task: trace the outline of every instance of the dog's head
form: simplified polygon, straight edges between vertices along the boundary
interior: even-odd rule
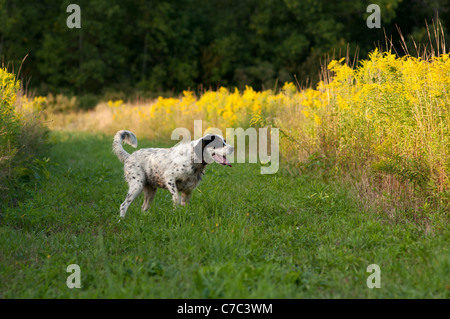
[[[196,154],[201,155],[202,163],[207,164],[214,162],[223,165],[232,166],[229,162],[226,156],[233,153],[234,149],[231,145],[227,144],[223,137],[219,135],[213,134],[207,134],[197,142],[196,147]]]

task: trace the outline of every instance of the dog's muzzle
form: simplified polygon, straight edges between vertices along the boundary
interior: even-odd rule
[[[225,155],[222,155],[217,153],[213,153],[212,156],[215,162],[222,165],[226,165],[230,167],[232,167],[232,166],[229,162]],[[228,147],[226,153],[229,154],[233,153],[234,149],[235,148]]]

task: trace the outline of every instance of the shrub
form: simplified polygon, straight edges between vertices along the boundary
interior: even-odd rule
[[[2,204],[7,203],[14,203],[21,194],[24,180],[31,180],[38,175],[39,171],[43,169],[38,158],[45,153],[48,130],[37,117],[36,110],[42,109],[45,99],[41,98],[37,98],[31,99],[26,97],[22,97],[19,88],[19,83],[15,78],[14,74],[8,73],[6,69],[0,69],[0,123],[1,127],[0,140],[0,197]]]
[[[98,104],[99,100],[97,96],[92,94],[86,94],[78,97],[78,109],[85,111],[93,109]]]
[[[62,94],[59,94],[55,95],[51,93],[46,97],[46,101],[45,108],[49,113],[65,113],[77,110],[78,106],[77,98],[75,97],[69,97]]]
[[[17,138],[20,132],[20,123],[15,110],[16,95],[20,85],[17,83],[14,75],[1,68],[0,71],[0,169],[1,167],[0,176],[0,180],[4,181],[7,177],[9,171],[8,165],[17,152]],[[0,186],[0,187],[5,188],[4,186]]]

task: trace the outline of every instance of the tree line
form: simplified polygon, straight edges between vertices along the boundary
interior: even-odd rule
[[[302,85],[317,83],[319,70],[328,57],[350,55],[363,57],[376,46],[386,46],[385,34],[392,39],[399,52],[403,52],[398,44],[399,36],[396,26],[400,27],[406,41],[410,43],[412,35],[417,42],[429,42],[425,21],[430,25],[439,17],[444,29],[450,25],[449,11],[450,0],[381,0],[375,1],[331,0],[179,0],[175,1],[115,0],[42,0],[38,1],[20,0],[0,0],[0,55],[3,65],[17,72],[19,68],[23,86],[40,94],[55,93],[78,94],[103,94],[108,91],[133,92],[179,92],[184,89],[205,89],[225,86],[241,88],[248,84],[257,89],[273,88],[286,81],[297,81]],[[66,10],[70,3],[77,3],[81,9],[81,29],[69,29],[65,23],[69,15]],[[372,3],[379,4],[381,11],[381,28],[368,29],[366,7]]]

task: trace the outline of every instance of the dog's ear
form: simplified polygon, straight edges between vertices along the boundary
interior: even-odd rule
[[[216,136],[211,134],[210,134],[206,135],[206,136],[202,138],[202,151],[211,143],[215,141]]]
[[[211,134],[208,134],[199,140],[194,146],[194,153],[195,157],[194,162],[196,163],[200,163],[207,164],[204,160],[203,155],[204,149],[211,143],[215,140],[215,136]]]
[[[194,147],[195,156],[195,160],[193,160],[197,163],[202,163],[206,165],[207,164],[204,159],[204,151],[206,147],[210,145],[214,142],[218,140],[215,135],[211,134],[208,134],[199,140]]]

